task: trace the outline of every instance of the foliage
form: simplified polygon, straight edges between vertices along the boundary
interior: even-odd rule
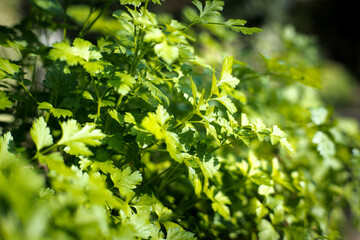
[[[347,212],[351,211],[356,228],[360,228],[360,197],[359,193],[360,167],[360,131],[357,121],[337,117],[329,106],[324,104],[315,88],[320,87],[320,69],[310,61],[304,51],[304,57],[299,57],[304,46],[296,44],[296,37],[285,40],[292,43],[291,48],[276,56],[261,56],[255,60],[264,67],[259,69],[242,60],[240,49],[230,48],[233,53],[227,56],[224,45],[235,38],[215,42],[236,32],[247,35],[260,32],[259,28],[245,27],[246,21],[241,19],[224,20],[221,16],[224,1],[193,1],[194,8],[185,9],[183,21],[172,19],[163,21],[149,10],[151,2],[161,6],[162,0],[119,1],[121,6],[109,18],[108,11],[113,1],[91,1],[91,5],[71,5],[69,1],[47,0],[32,0],[30,15],[19,25],[12,28],[1,27],[1,46],[13,49],[18,54],[17,59],[0,58],[0,110],[15,117],[13,121],[4,122],[0,142],[0,235],[2,239],[274,239],[341,239],[341,228],[347,221]],[[62,30],[63,39],[49,45],[41,41],[39,34]],[[205,55],[209,49],[215,50],[222,60],[217,62]],[[89,16],[80,15],[82,7]]]

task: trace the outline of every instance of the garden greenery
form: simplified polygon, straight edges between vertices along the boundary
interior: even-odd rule
[[[356,121],[339,117],[322,101],[316,88],[321,86],[320,69],[308,56],[306,42],[289,29],[282,39],[287,48],[276,56],[255,53],[246,64],[236,44],[231,45],[226,56],[225,45],[237,38],[255,40],[252,34],[261,35],[261,29],[245,26],[246,21],[241,19],[225,19],[221,14],[225,1],[193,1],[192,7],[184,8],[182,21],[161,13],[152,13],[163,3],[159,0],[93,0],[86,4],[68,0],[32,0],[27,18],[13,28],[0,27],[0,45],[13,53],[0,58],[0,108],[2,112],[0,146],[0,239],[73,239],[246,239],[273,240],[340,239],[350,215],[356,228],[360,227],[360,131]],[[50,33],[61,32],[57,42],[50,42]],[[109,10],[116,2],[118,10],[109,15]]]

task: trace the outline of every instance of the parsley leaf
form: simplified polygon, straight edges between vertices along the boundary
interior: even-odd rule
[[[10,132],[7,133],[0,137],[0,168],[1,170],[4,166],[5,168],[6,163],[13,159],[15,160],[16,158],[14,153],[9,152],[9,144],[13,139],[13,138]]]
[[[50,133],[50,129],[48,128],[46,123],[43,117],[41,117],[35,121],[30,131],[31,136],[33,140],[36,145],[38,151],[45,147],[49,146],[53,144],[53,139],[51,134]]]
[[[216,15],[214,16],[219,16],[221,11],[223,10],[224,3],[225,2],[216,0],[212,1],[206,1],[204,7],[203,4],[198,0],[193,1],[194,6],[195,5],[199,12],[199,16],[195,19],[194,20],[201,23],[207,23],[207,18]]]
[[[156,54],[161,58],[169,65],[171,65],[179,56],[179,49],[176,45],[172,45],[167,42],[168,41],[163,41],[163,42],[156,44],[154,48]]]
[[[59,118],[64,117],[62,118],[68,117],[72,117],[73,115],[73,114],[70,110],[58,108],[54,108],[51,103],[46,102],[42,102],[38,104],[38,109],[43,110],[49,110],[49,111],[54,117]]]
[[[10,108],[13,104],[9,99],[5,92],[0,91],[0,110],[3,110],[7,108]]]
[[[135,189],[137,185],[141,184],[142,178],[142,177],[139,171],[132,172],[131,167],[126,167],[128,168],[122,169],[124,170],[116,169],[111,173],[111,178],[114,183],[114,186],[118,188],[120,192],[121,193],[126,196],[131,193],[133,189]]]
[[[222,69],[220,78],[218,83],[217,84],[218,88],[219,87],[223,84],[225,84],[232,88],[234,88],[239,84],[240,80],[232,76],[233,59],[232,55],[231,57],[227,57],[224,59]]]
[[[191,240],[196,239],[193,233],[183,230],[179,227],[171,227],[167,232],[167,240]]]
[[[14,77],[15,74],[19,72],[20,68],[18,65],[11,63],[8,59],[4,59],[0,57],[0,79],[4,78],[5,76],[9,76]]]
[[[82,128],[78,122],[73,119],[61,123],[61,127],[63,132],[63,134],[61,138],[57,144],[66,146],[64,150],[68,153],[73,155],[80,156],[78,155],[87,156],[94,155],[86,145],[93,146],[97,146],[101,144],[101,141],[106,135],[102,133],[100,129],[95,129],[95,125],[91,124],[87,124]]]
[[[49,53],[49,57],[54,60],[66,61],[69,66],[74,66],[79,64],[83,66],[87,72],[91,74],[95,74],[104,69],[105,62],[98,60],[102,58],[102,55],[91,42],[80,38],[76,38],[73,43],[72,47],[68,42],[64,42],[54,43],[52,48]]]
[[[262,219],[258,225],[259,233],[258,235],[259,239],[260,240],[276,240],[280,239],[280,236],[273,227],[267,220],[263,219]]]
[[[321,156],[325,158],[330,157],[335,155],[336,150],[335,145],[332,140],[328,137],[328,135],[321,131],[317,131],[319,132],[316,132],[312,140],[313,144],[317,144],[317,149]]]

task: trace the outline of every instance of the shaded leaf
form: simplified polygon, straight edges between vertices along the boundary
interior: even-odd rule
[[[137,81],[132,76],[126,73],[119,72],[115,72],[115,74],[114,78],[109,81],[108,82],[110,86],[114,87],[117,92],[122,95],[126,95],[128,94],[135,83]]]
[[[61,4],[58,0],[34,0],[34,3],[39,7],[57,17],[63,17],[65,14],[64,10]]]
[[[151,94],[162,103],[166,103],[165,104],[167,107],[169,104],[169,100],[167,96],[158,88],[153,84],[147,81],[142,84],[146,87],[147,87]]]
[[[226,27],[227,27],[234,31],[243,33],[243,34],[247,35],[251,35],[255,33],[257,33],[263,31],[262,29],[254,27],[244,27],[245,23],[246,25],[246,20],[238,19],[230,19],[224,23]]]
[[[284,240],[307,240],[311,239],[309,232],[305,228],[294,226],[289,226],[283,229],[284,233]]]

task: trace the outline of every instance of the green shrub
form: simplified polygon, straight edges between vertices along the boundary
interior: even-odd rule
[[[161,0],[121,0],[111,18],[107,14],[114,1],[96,1],[83,5],[57,0],[32,0],[30,15],[14,28],[1,27],[0,44],[16,54],[0,59],[0,108],[2,112],[2,134],[0,141],[0,239],[232,239],[337,239],[343,236],[350,212],[355,226],[359,229],[360,203],[360,130],[356,120],[340,118],[323,102],[317,89],[321,86],[321,66],[316,65],[308,42],[288,29],[279,37],[281,50],[270,56],[254,54],[260,45],[252,36],[246,49],[239,44],[238,34],[251,35],[262,31],[258,28],[245,27],[246,20],[222,18],[223,1],[193,1],[193,7],[185,8],[183,21],[149,11],[151,3],[161,5]],[[50,34],[61,31],[63,39],[51,44]]]

